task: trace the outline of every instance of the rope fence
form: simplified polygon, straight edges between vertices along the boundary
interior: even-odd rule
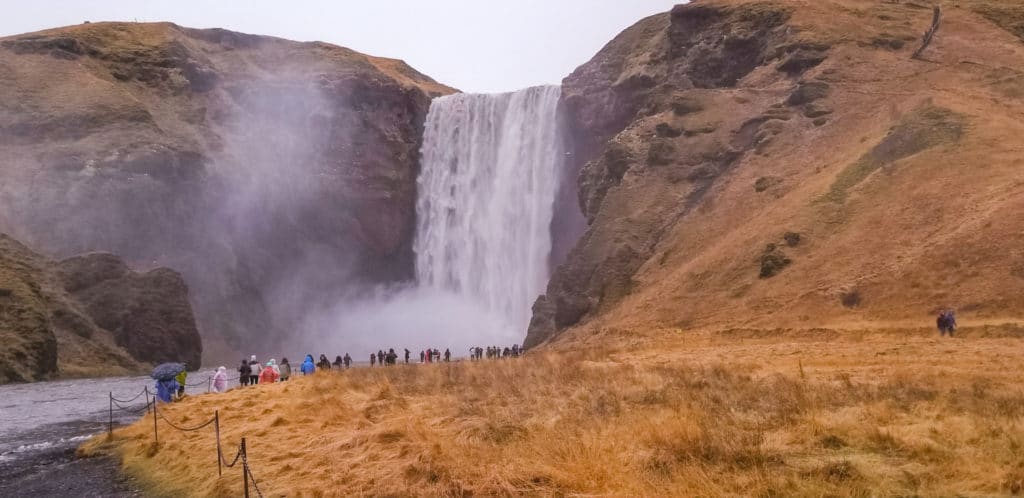
[[[111,391],[108,396],[109,400],[108,439],[113,439],[113,414],[115,409],[137,415],[144,413],[153,417],[154,450],[159,451],[158,421],[162,420],[173,429],[183,432],[193,432],[201,430],[213,425],[215,430],[215,435],[218,469],[218,476],[223,477],[223,467],[232,468],[241,460],[242,464],[243,494],[245,498],[250,498],[250,482],[257,497],[262,498],[262,494],[247,458],[246,443],[246,438],[242,437],[237,451],[231,462],[227,462],[223,455],[220,431],[219,410],[215,410],[214,417],[190,428],[171,421],[159,411],[157,396],[149,396],[148,385],[140,393],[127,400],[122,400],[113,396]],[[146,403],[141,406],[124,406],[129,403],[139,398],[146,394]],[[213,381],[211,376],[206,382]]]

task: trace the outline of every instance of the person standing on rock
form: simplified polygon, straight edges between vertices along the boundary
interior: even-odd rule
[[[291,367],[287,358],[286,357],[281,359],[283,360],[279,366],[280,381],[284,382],[282,381],[287,381],[290,376],[291,372]]]
[[[250,379],[249,381],[250,385],[254,385],[258,384],[262,368],[261,364],[257,360],[255,355],[251,355],[249,363],[250,369]]]
[[[251,372],[251,368],[249,365],[248,361],[243,358],[240,366],[238,369],[240,386],[248,386],[249,384]]]

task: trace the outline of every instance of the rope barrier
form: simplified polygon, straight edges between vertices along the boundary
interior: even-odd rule
[[[141,414],[144,410],[148,411],[150,407],[150,403],[148,400],[144,405],[132,407],[128,406],[123,406],[116,401],[115,399],[110,400],[113,402],[114,408],[134,414]]]
[[[251,479],[254,488],[258,497],[262,498],[263,496],[258,486],[255,478],[251,471],[251,467],[246,463],[244,467],[245,472],[248,474],[248,478]]]
[[[111,398],[114,402],[127,403],[134,401],[140,397],[148,393],[148,386],[145,388],[132,398],[125,400],[120,399],[112,396],[111,393]]]
[[[159,411],[157,397],[147,398],[147,402],[141,406],[125,406],[121,403],[128,403],[137,399],[142,395],[149,393],[147,385],[141,393],[128,400],[121,400],[113,396],[112,392],[108,393],[109,405],[109,416],[108,437],[112,437],[113,421],[113,412],[115,408],[133,414],[141,414],[143,410],[148,413],[151,408],[153,418],[154,448],[159,451],[158,424],[158,417],[174,429],[184,432],[192,432],[200,430],[214,424],[215,430],[218,472],[218,476],[223,476],[222,467],[234,468],[241,459],[243,470],[243,493],[246,498],[250,497],[249,488],[250,481],[257,497],[263,498],[263,494],[248,462],[246,447],[246,438],[242,436],[240,444],[233,458],[229,463],[224,457],[220,439],[219,411],[215,411],[214,417],[193,427],[183,427],[171,421]],[[213,381],[211,376],[206,382]]]
[[[222,456],[222,462],[225,467],[230,468],[234,467],[234,466],[242,456],[242,449],[240,445],[237,452],[235,456],[231,463],[227,463]]]
[[[206,384],[208,385],[209,381],[212,380],[212,377],[208,377],[206,381],[202,381],[192,384],[185,383],[185,387],[194,387]]]
[[[160,412],[159,417],[172,427],[180,431],[186,432],[190,432],[199,430],[215,422],[216,418],[212,418],[204,423],[192,428],[181,427],[175,424],[169,420]]]

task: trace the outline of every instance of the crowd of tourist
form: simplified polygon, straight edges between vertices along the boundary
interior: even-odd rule
[[[259,362],[254,354],[249,359],[243,359],[237,369],[239,386],[250,386],[261,384],[287,381],[292,376],[292,366],[287,358],[283,358],[279,364],[274,358],[264,363]],[[347,353],[343,356],[337,355],[333,362],[325,354],[321,354],[318,360],[314,360],[313,355],[307,354],[297,371],[305,376],[319,372],[352,368],[353,358]],[[520,356],[524,350],[517,344],[510,347],[489,346],[485,348],[481,347],[470,347],[468,358],[472,361],[487,359],[512,358]],[[453,359],[450,349],[440,350],[436,348],[428,348],[419,351],[419,363],[423,364],[449,362]],[[400,356],[393,347],[386,350],[382,349],[369,355],[369,366],[389,366],[398,364]],[[227,390],[227,380],[226,368],[221,366],[211,379],[211,392],[223,392]],[[412,361],[412,352],[406,348],[401,357],[406,365]]]

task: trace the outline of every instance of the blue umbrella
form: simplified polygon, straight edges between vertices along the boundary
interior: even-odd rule
[[[186,369],[185,365],[180,363],[175,363],[164,363],[159,365],[154,368],[151,374],[151,377],[157,380],[165,380],[172,379]]]

